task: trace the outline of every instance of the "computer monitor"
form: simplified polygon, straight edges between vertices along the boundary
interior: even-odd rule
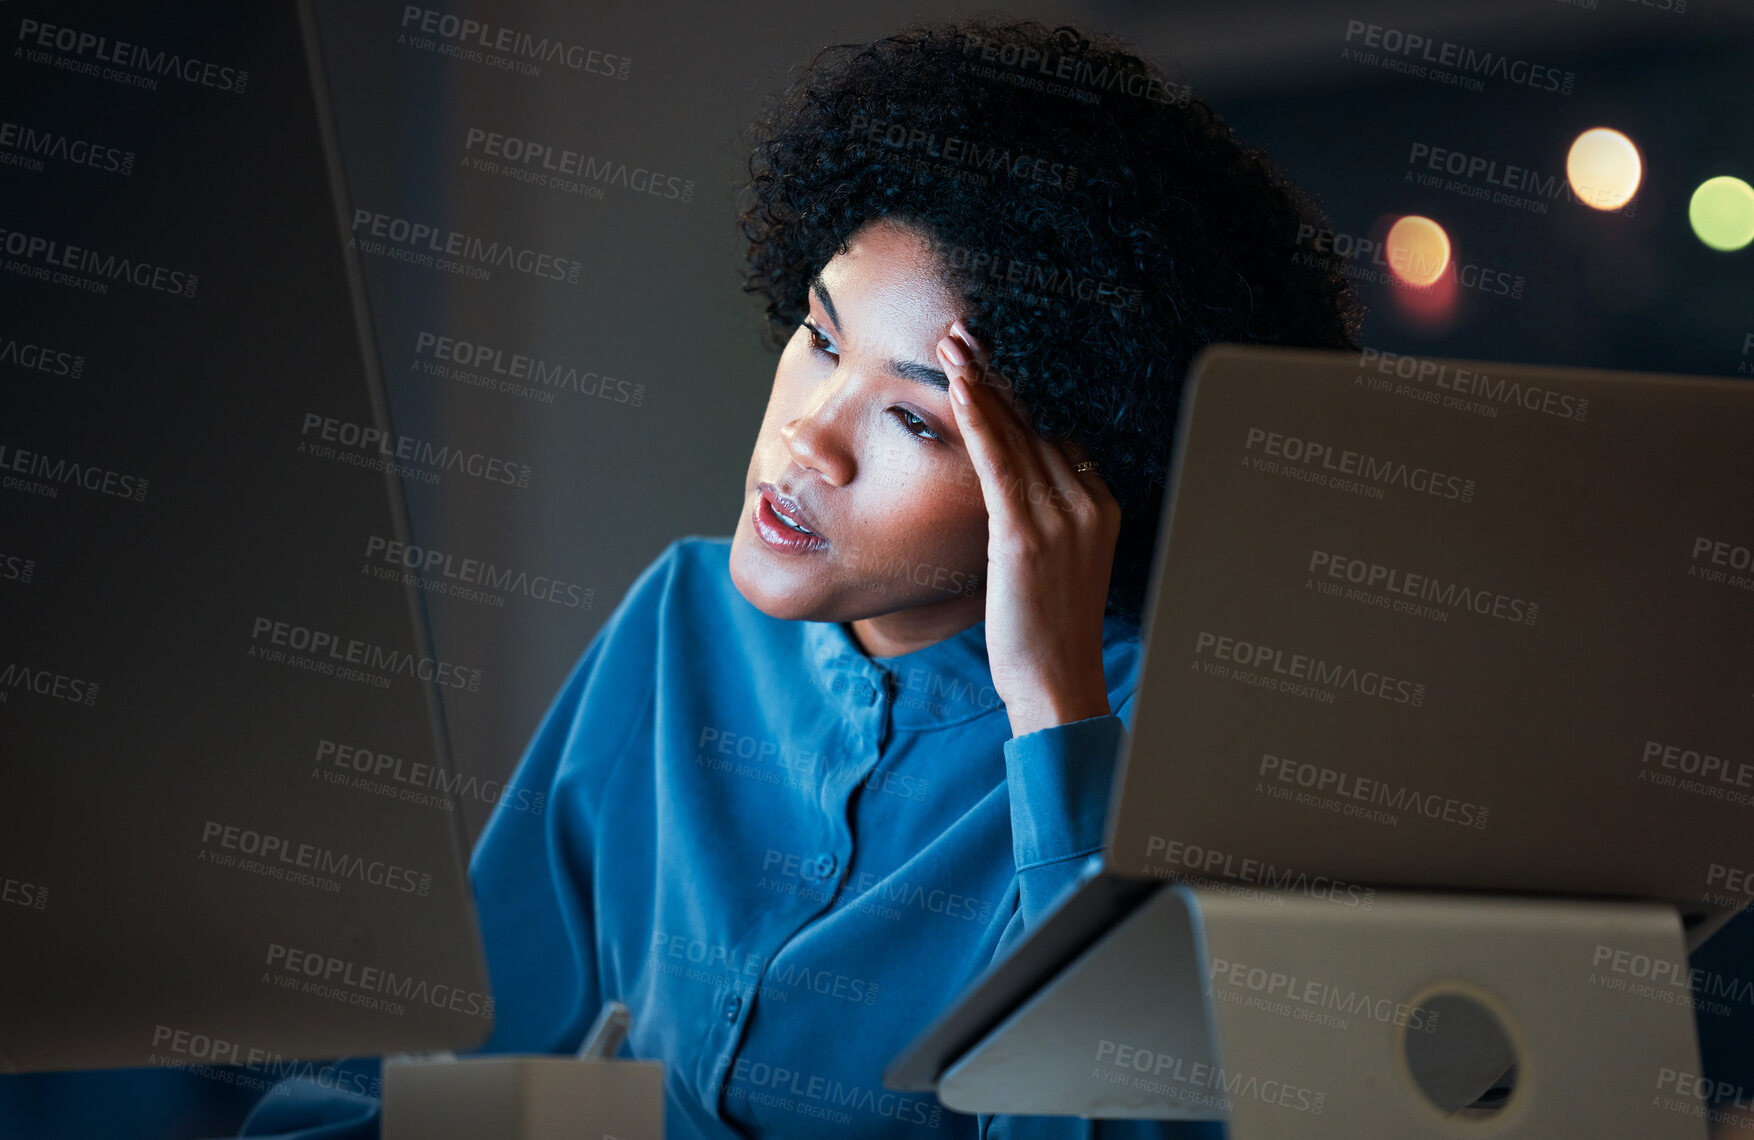
[[[0,168],[0,354],[11,366],[0,393],[0,680],[0,1071],[125,1067],[168,1063],[265,1064],[275,1059],[477,1046],[493,1019],[443,728],[444,703],[492,691],[493,675],[432,645],[417,589],[371,555],[409,541],[402,481],[446,479],[479,457],[450,453],[389,418],[354,253],[348,246],[335,137],[310,12],[283,1],[160,6],[75,2],[8,12],[9,56],[0,84],[21,162]]]

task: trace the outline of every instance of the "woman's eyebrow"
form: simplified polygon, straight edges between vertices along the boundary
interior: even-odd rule
[[[886,371],[895,376],[929,385],[947,393],[949,387],[949,377],[940,370],[922,364],[891,359],[885,365]],[[841,331],[835,306],[819,271],[809,279],[808,289],[822,304],[836,333]]]
[[[808,283],[809,291],[821,302],[829,317],[831,323],[838,333],[840,329],[837,311],[824,283],[819,269],[810,279]]]
[[[944,372],[919,363],[899,361],[891,359],[885,366],[888,372],[898,377],[912,380],[930,385],[941,391],[949,391],[949,378]]]

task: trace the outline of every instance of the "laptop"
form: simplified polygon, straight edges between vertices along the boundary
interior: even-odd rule
[[[1036,929],[976,981],[884,1069],[888,1088],[932,1090],[945,1068],[1169,880],[1295,891],[1342,902],[1379,887],[1656,899],[1678,908],[1692,949],[1754,897],[1754,416],[1754,386],[1732,380],[1422,358],[1367,348],[1357,353],[1220,345],[1203,350],[1190,367],[1143,634],[1145,641],[1133,727],[1119,758],[1103,850]]]

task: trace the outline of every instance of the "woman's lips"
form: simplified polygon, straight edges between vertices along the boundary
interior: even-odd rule
[[[757,533],[770,547],[787,552],[807,552],[825,548],[830,544],[818,534],[806,534],[787,524],[775,512],[775,504],[771,496],[775,494],[770,485],[763,483],[752,517],[753,526]],[[791,516],[808,527],[808,522],[795,515]],[[788,502],[788,506],[797,506]]]
[[[771,508],[775,513],[783,516],[782,522],[788,520],[798,528],[808,533],[820,535],[821,529],[814,518],[798,501],[782,492],[772,483],[760,482],[757,489],[768,499]]]

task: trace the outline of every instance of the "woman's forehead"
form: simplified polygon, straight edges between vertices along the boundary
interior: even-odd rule
[[[818,279],[830,298],[843,333],[874,336],[884,327],[911,335],[930,335],[934,341],[958,314],[953,297],[944,280],[943,267],[929,240],[911,228],[885,220],[867,224],[853,235],[846,250],[836,255],[823,269]]]

